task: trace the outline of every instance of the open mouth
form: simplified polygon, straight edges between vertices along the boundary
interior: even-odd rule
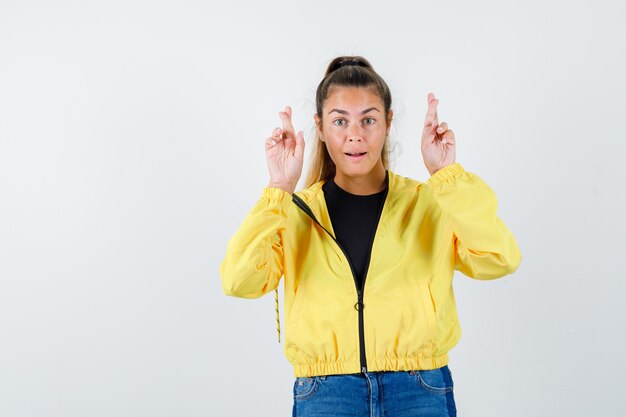
[[[358,157],[362,156],[366,154],[366,152],[360,152],[356,153],[344,153],[348,156],[354,157]]]

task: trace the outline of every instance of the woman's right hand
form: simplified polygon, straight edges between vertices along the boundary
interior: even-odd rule
[[[270,177],[270,181],[267,187],[274,187],[283,189],[291,194],[294,192],[302,172],[304,149],[304,141],[303,132],[301,131],[296,135],[291,122],[291,109],[288,105],[283,112],[278,112],[283,124],[283,128],[275,128],[272,136],[266,139],[265,144],[266,155]]]

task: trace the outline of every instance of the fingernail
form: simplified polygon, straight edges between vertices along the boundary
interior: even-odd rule
[[[438,132],[442,132],[442,128],[441,127],[437,129]]]

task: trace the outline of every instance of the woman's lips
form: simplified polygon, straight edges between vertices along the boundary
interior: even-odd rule
[[[345,154],[349,160],[354,161],[359,161],[363,159],[367,153],[368,152],[356,152],[354,153],[345,153]]]

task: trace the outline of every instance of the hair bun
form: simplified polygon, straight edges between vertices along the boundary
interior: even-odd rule
[[[350,59],[349,60],[345,60],[338,63],[335,69],[342,68],[340,67],[347,66],[364,66],[366,65],[362,62]]]
[[[370,69],[373,69],[370,63],[365,59],[359,56],[346,56],[342,57],[336,58],[331,63],[327,71],[327,75],[333,72],[342,67],[349,66],[357,66]]]

